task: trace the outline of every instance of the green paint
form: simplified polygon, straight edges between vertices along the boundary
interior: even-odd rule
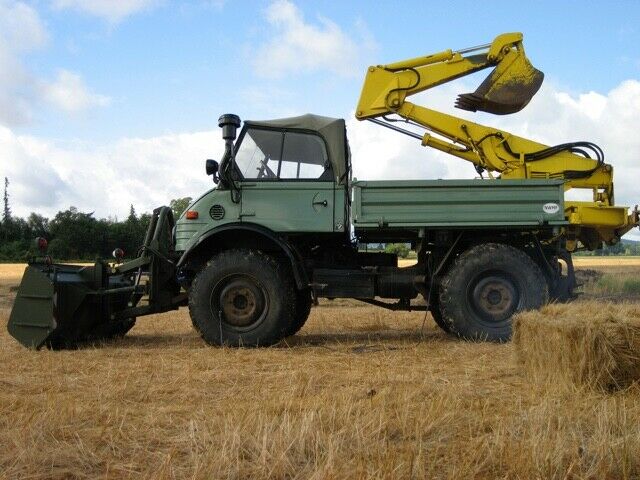
[[[442,180],[412,181],[359,181],[353,183],[354,199],[352,215],[356,232],[360,229],[395,227],[457,227],[514,226],[563,225],[567,223],[564,217],[563,182],[554,180]],[[544,205],[549,206],[545,212]]]

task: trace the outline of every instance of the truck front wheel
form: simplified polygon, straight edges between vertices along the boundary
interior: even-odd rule
[[[293,321],[287,330],[286,336],[291,336],[296,334],[305,324],[309,316],[312,304],[311,289],[296,290],[296,307]]]
[[[512,331],[512,316],[519,311],[537,309],[548,302],[548,289],[546,280],[541,270],[527,254],[509,245],[493,243],[488,243],[475,246],[461,254],[441,280],[439,301],[444,322],[451,327],[451,331],[461,337],[474,340],[505,341],[510,339]]]
[[[267,346],[276,343],[285,336],[289,327],[293,321],[296,305],[296,297],[293,283],[288,271],[282,264],[272,257],[255,250],[227,250],[213,257],[195,278],[189,292],[189,310],[194,325],[206,342],[213,345],[244,346]]]

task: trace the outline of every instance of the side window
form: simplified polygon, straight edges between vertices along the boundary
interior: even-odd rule
[[[332,180],[331,167],[323,140],[318,135],[290,132],[286,132],[285,136],[282,160],[278,177],[284,179],[323,179]]]
[[[244,179],[276,179],[281,156],[282,140],[282,132],[256,129],[248,129],[235,156],[235,161]]]

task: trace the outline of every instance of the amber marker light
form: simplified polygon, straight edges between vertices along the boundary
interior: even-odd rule
[[[186,219],[191,219],[189,220],[198,219],[198,212],[196,211],[187,211],[186,214]]]

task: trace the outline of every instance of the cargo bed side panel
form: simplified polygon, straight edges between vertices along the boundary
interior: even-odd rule
[[[356,229],[391,227],[503,227],[550,225],[565,225],[564,208],[564,193],[562,180],[429,180],[425,181],[362,181],[354,182],[353,222]]]

